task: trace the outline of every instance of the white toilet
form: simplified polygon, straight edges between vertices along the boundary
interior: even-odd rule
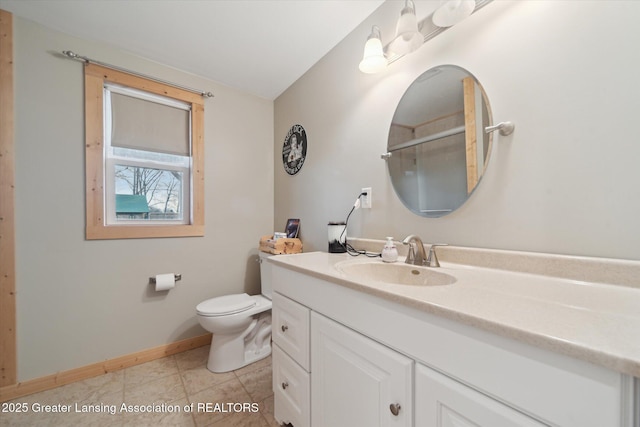
[[[245,293],[218,297],[206,300],[196,306],[198,322],[208,331],[213,333],[212,342],[207,366],[208,370],[218,373],[232,371],[264,358],[271,354],[271,325],[272,289],[269,263],[265,262],[267,257],[272,255],[260,252],[261,291],[262,295],[251,296]]]

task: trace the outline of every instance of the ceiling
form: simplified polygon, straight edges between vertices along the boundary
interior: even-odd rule
[[[385,0],[129,0],[125,1],[93,0],[0,0],[0,8],[53,29],[88,40],[103,42],[142,57],[201,76],[272,101],[291,85],[375,10]],[[94,59],[92,52],[74,52]]]

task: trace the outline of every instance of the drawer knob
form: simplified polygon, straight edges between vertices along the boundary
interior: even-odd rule
[[[397,403],[390,404],[390,408],[389,406],[391,412],[394,416],[398,416],[399,413],[401,408],[401,405]]]
[[[288,326],[286,325],[282,325],[281,328],[282,332],[286,332],[288,330]]]
[[[283,382],[281,385],[283,390],[284,390],[289,386],[287,382]]]

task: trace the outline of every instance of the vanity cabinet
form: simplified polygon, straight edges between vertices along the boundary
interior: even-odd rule
[[[312,351],[311,370],[313,377],[311,392],[312,426],[350,427],[355,426],[399,426],[412,427],[412,392],[413,360],[381,344],[314,312],[311,316],[311,347]]]
[[[392,299],[360,291],[311,273],[274,262],[272,281],[274,288],[273,310],[275,415],[278,422],[290,422],[296,427],[385,426],[448,427],[639,427],[634,420],[634,407],[637,397],[633,377],[581,360],[508,338],[397,302]],[[286,396],[286,390],[301,389],[299,401]],[[293,328],[300,336],[292,338],[287,335]],[[292,414],[296,410],[299,421],[291,422]],[[290,384],[284,391],[282,381]]]

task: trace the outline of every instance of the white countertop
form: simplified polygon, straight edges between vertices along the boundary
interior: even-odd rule
[[[291,255],[271,256],[270,261],[279,266],[303,273],[413,308],[447,318],[542,348],[590,362],[625,374],[640,377],[640,288],[554,277],[536,274],[465,265],[441,260],[441,267],[434,270],[456,277],[456,282],[449,285],[435,286],[401,285],[348,277],[336,268],[337,263],[382,263],[380,258],[353,257],[347,254],[331,254],[320,251]],[[397,263],[404,262],[402,256]]]

